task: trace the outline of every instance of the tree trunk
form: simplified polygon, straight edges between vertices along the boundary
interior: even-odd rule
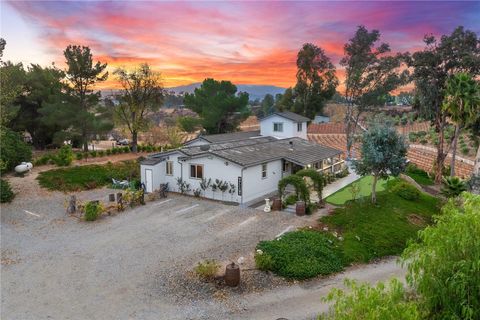
[[[136,153],[137,151],[137,147],[138,133],[137,131],[133,131],[132,134],[132,152]]]
[[[437,148],[436,167],[435,178],[435,182],[436,184],[440,184],[442,182],[443,174],[444,163],[446,155],[444,153],[444,132],[445,124],[446,120],[444,115],[440,115],[442,116],[438,116],[435,122],[436,132],[438,132],[439,136],[439,142]]]
[[[457,147],[457,143],[460,132],[460,128],[457,124],[455,127],[455,130],[453,144],[452,156],[451,161],[450,176],[455,176],[455,162]]]
[[[373,175],[372,192],[371,200],[373,204],[376,204],[376,192],[377,176],[375,175]]]
[[[480,176],[480,144],[479,147],[478,147],[475,159],[474,164],[472,175],[473,176]]]
[[[83,150],[84,152],[88,152],[88,141],[85,139],[83,143]]]

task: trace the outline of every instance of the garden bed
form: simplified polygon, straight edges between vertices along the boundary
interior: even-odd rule
[[[122,180],[126,179],[130,181],[139,179],[140,172],[138,163],[135,161],[126,161],[115,163],[109,163],[102,165],[88,165],[56,169],[42,172],[39,173],[38,180],[41,186],[50,190],[67,192],[88,190],[110,185],[113,178],[117,180]]]

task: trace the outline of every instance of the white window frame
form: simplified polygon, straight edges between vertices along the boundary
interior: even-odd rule
[[[300,122],[298,123],[297,124],[297,132],[302,132],[303,130],[303,124],[304,123]]]
[[[273,132],[283,132],[283,122],[274,122],[273,125]],[[280,127],[280,130],[275,130],[278,129],[279,129]],[[277,129],[276,127],[277,125]]]
[[[166,168],[165,166],[166,170],[166,175],[170,176],[174,176],[173,175],[174,170],[173,161],[166,161]]]
[[[261,166],[261,175],[262,179],[266,179],[268,176],[268,168],[267,163],[263,163]]]
[[[191,179],[193,179],[202,180],[204,176],[204,165],[200,164],[190,164],[190,170],[189,174]],[[198,177],[198,174],[197,167],[201,167],[202,169],[202,177]],[[192,176],[192,166],[195,166],[195,176]]]

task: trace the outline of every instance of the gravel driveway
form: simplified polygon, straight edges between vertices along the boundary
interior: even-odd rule
[[[282,231],[313,223],[317,216],[297,217],[291,214],[275,212],[267,214],[257,210],[223,205],[216,202],[175,195],[95,222],[87,223],[66,215],[64,207],[67,195],[56,192],[47,192],[25,185],[13,203],[1,206],[1,241],[2,259],[1,282],[1,319],[275,319],[282,316],[292,319],[303,319],[327,308],[319,302],[329,287],[341,285],[343,278],[349,275],[373,282],[404,272],[391,260],[376,267],[353,268],[342,275],[300,283],[289,283],[270,274],[252,270],[253,251],[259,240],[272,239]],[[242,285],[234,290],[199,281],[191,272],[196,263],[205,259],[215,259],[222,262],[235,261],[241,256],[245,257],[242,274]],[[78,193],[79,200],[105,199],[110,190],[103,189]]]

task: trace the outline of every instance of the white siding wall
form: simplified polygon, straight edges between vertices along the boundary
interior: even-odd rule
[[[298,133],[297,123],[288,119],[281,117],[277,115],[273,115],[261,121],[260,126],[261,130],[260,134],[263,136],[271,136],[279,138],[286,138],[297,137],[307,139],[307,123],[305,122],[302,123],[302,131]],[[283,123],[283,132],[273,132],[274,123]]]
[[[153,177],[152,185],[152,189],[153,191],[158,190],[162,179],[161,170],[162,163],[159,163],[155,165],[142,165],[140,166],[141,172],[141,181],[146,184],[145,171],[145,170],[149,169],[152,170],[152,179]]]
[[[251,167],[245,168],[243,172],[243,203],[262,197],[264,195],[278,190],[278,183],[282,176],[282,160],[278,160],[267,163],[267,178],[262,179],[262,164]]]

